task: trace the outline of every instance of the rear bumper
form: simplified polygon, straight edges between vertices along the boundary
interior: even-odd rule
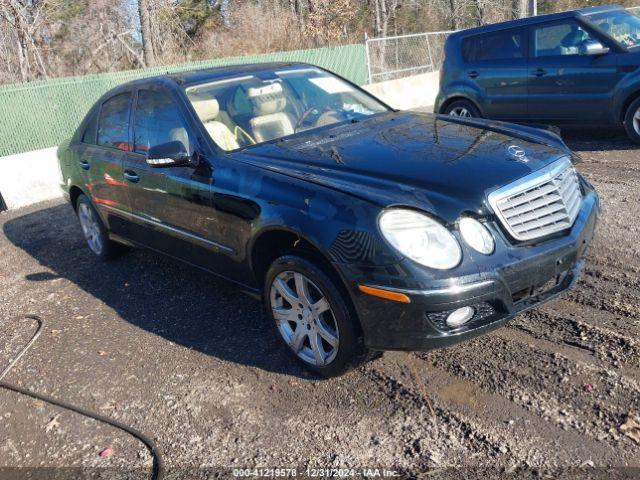
[[[593,237],[599,214],[599,202],[595,193],[586,198],[580,213],[570,232],[566,236],[548,242],[545,249],[538,249],[535,255],[521,257],[514,261],[469,277],[449,279],[448,285],[424,289],[390,288],[372,281],[365,283],[371,286],[402,292],[410,298],[410,304],[403,304],[366,295],[354,295],[356,306],[365,336],[365,343],[369,348],[379,350],[405,350],[418,351],[448,346],[481,335],[501,326],[519,314],[553,299],[572,286],[578,278],[582,265],[582,260]],[[475,311],[474,317],[461,328],[453,329],[446,326],[446,318],[451,311],[470,305]]]

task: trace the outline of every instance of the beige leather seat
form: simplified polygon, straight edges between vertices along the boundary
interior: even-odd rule
[[[255,141],[258,142],[266,141],[292,134],[294,133],[294,128],[290,118],[284,111],[286,107],[286,100],[281,85],[277,83],[273,83],[260,87],[248,88],[247,95],[253,108],[253,117],[249,122]]]
[[[212,98],[206,99],[192,99],[191,102],[198,116],[203,123],[207,131],[215,143],[221,148],[225,150],[233,150],[239,148],[239,144],[233,134],[225,124],[217,120],[220,112],[218,100]]]

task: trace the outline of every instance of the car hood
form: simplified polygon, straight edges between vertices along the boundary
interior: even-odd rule
[[[363,122],[346,124],[305,133],[245,150],[243,156],[245,160],[258,166],[333,188],[376,203],[381,206],[406,205],[429,211],[449,222],[455,221],[462,212],[473,211],[482,214],[488,213],[486,199],[489,192],[525,176],[570,153],[560,139],[553,134],[536,129],[493,122],[455,119],[427,114],[392,112]]]

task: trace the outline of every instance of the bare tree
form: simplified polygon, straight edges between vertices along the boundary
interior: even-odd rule
[[[5,38],[9,41],[13,41],[15,46],[14,50],[18,61],[19,78],[24,82],[41,76],[47,78],[47,69],[40,51],[41,36],[39,30],[43,22],[42,13],[44,2],[39,2],[35,0],[1,0],[0,5],[0,20],[4,21],[8,27],[10,34]]]
[[[136,8],[130,8],[131,0],[0,0],[0,83],[21,82],[50,77],[105,72],[228,56],[361,42],[366,31],[377,37],[440,30],[453,30],[520,17],[530,13],[535,0],[137,0]],[[584,6],[587,0],[537,0],[540,12],[549,12]],[[637,0],[619,0],[630,7]],[[595,5],[608,0],[588,0]],[[394,61],[403,61],[398,50]]]
[[[151,16],[150,4],[149,4],[148,0],[138,0],[138,8],[140,20],[140,29],[142,41],[144,57],[144,63],[148,66],[154,66],[156,62],[154,52],[152,39]]]

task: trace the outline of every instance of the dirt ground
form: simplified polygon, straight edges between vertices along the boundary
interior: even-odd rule
[[[464,478],[518,474],[589,477],[640,478],[640,224],[640,151],[617,132],[568,133],[568,143],[585,158],[579,168],[596,186],[604,203],[601,222],[579,284],[561,298],[520,317],[494,333],[448,349],[416,354],[391,353],[342,378],[326,381],[304,373],[268,334],[260,304],[222,281],[148,252],[134,251],[112,263],[99,263],[86,250],[70,206],[55,201],[0,215],[0,371],[34,332],[35,322],[20,318],[25,313],[40,314],[47,322],[41,338],[4,380],[75,403],[136,427],[155,439],[173,476],[230,476],[234,467],[312,467],[387,468],[403,476]],[[85,417],[0,389],[0,467],[110,467],[108,478],[148,477],[151,458],[143,444],[126,434]],[[0,477],[23,472],[0,468]],[[113,453],[103,458],[97,453],[110,446]],[[50,474],[77,470],[41,470]]]

